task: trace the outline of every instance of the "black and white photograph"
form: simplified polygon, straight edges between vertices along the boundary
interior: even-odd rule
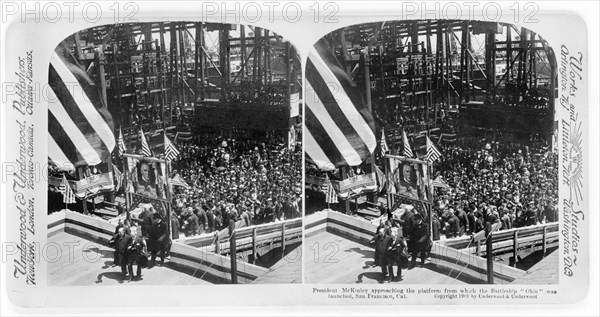
[[[75,261],[66,256],[48,266],[48,284],[52,286],[77,286],[122,284],[175,285],[270,283],[297,283],[301,281],[302,197],[301,60],[290,42],[268,29],[245,25],[193,22],[159,22],[105,25],[76,32],[57,45],[49,64],[49,82],[54,99],[48,104],[48,193],[49,241],[65,248],[76,241]]]
[[[600,3],[591,1],[240,1],[7,1],[0,2],[0,157],[1,245],[0,315],[142,315],[297,315],[330,316],[465,315],[598,316],[598,243],[598,132],[600,28]]]
[[[305,132],[306,241],[305,266],[305,283],[357,284],[380,283],[413,284],[557,284],[559,275],[558,144],[555,97],[558,91],[556,52],[541,35],[526,28],[504,23],[461,20],[417,20],[373,22],[346,27],[327,34],[311,50],[306,67]]]

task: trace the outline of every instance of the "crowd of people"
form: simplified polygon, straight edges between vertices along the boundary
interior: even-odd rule
[[[231,223],[241,222],[241,226],[248,226],[301,217],[301,170],[302,154],[301,149],[286,144],[286,135],[275,132],[268,132],[262,138],[241,133],[231,138],[224,138],[217,136],[197,136],[188,145],[179,145],[180,157],[173,165],[175,173],[182,177],[190,188],[179,187],[176,191],[173,204],[174,210],[172,217],[179,222],[171,224],[174,230],[181,231],[186,237],[227,228]]]
[[[437,175],[447,182],[449,189],[437,188],[434,204],[432,226],[435,241],[439,237],[438,233],[444,233],[448,239],[485,230],[485,223],[499,224],[500,230],[558,221],[558,154],[551,150],[547,139],[533,135],[523,140],[506,133],[496,133],[493,140],[475,136],[471,137],[460,137],[454,144],[440,145],[440,149],[443,154],[440,162],[433,165]]]

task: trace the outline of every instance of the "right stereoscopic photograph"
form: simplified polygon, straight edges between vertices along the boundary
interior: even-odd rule
[[[557,123],[554,118],[557,75],[555,54],[542,35],[526,28],[504,23],[456,20],[415,20],[411,21],[387,21],[349,26],[330,33],[319,40],[310,51],[305,71],[305,157],[304,282],[326,284],[394,283],[408,284],[557,284],[559,263]]]

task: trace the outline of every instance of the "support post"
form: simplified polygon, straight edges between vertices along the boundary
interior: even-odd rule
[[[231,231],[230,240],[230,251],[231,271],[231,278],[232,284],[237,284],[237,259],[236,240],[235,223],[231,222],[229,227],[230,233]]]
[[[547,239],[547,226],[544,226],[543,228],[542,241],[543,245],[542,246],[542,257],[545,258],[547,249],[547,243],[546,245]]]
[[[514,263],[514,267],[518,266],[517,265],[518,259],[518,232],[515,228],[515,230],[513,234],[513,251]]]
[[[492,224],[488,222],[486,224],[486,252],[487,274],[487,283],[490,284],[494,284],[494,276],[493,259],[493,255],[492,232]]]
[[[253,260],[252,264],[256,264],[257,256],[257,229],[255,228],[253,228],[252,235],[252,244],[253,250],[252,248],[253,256]]]
[[[281,254],[281,255],[282,260],[285,256],[286,241],[285,240],[286,232],[285,223],[282,223],[281,238],[281,249],[282,247]]]
[[[215,246],[215,253],[220,254],[220,238],[218,234],[218,230],[216,233]]]

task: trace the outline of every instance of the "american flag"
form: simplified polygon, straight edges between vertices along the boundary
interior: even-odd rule
[[[439,159],[441,156],[441,154],[430,139],[430,138],[426,136],[427,155],[427,159],[430,163],[435,161]]]
[[[112,164],[113,168],[113,170],[117,184],[115,188],[115,191],[118,191],[120,188],[122,184],[123,178],[123,173],[118,169],[116,165]]]
[[[140,129],[141,142],[142,146],[142,154],[147,157],[152,157],[152,153],[150,149],[147,141],[143,131],[144,130]]]
[[[380,144],[381,156],[382,158],[386,156],[385,155],[389,150],[389,148],[386,141],[384,129],[382,129],[382,134]]]
[[[325,188],[326,197],[325,199],[328,204],[334,203],[338,203],[338,199],[337,194],[334,188],[333,187],[328,175],[326,175],[325,185],[326,189]]]
[[[75,195],[69,183],[66,178],[65,174],[63,174],[63,181],[62,179],[63,187],[62,191],[63,197],[63,203],[70,204],[72,204],[76,202],[75,197]]]
[[[171,161],[175,159],[179,156],[180,152],[178,151],[174,145],[168,138],[165,133],[164,137],[165,157],[166,161]]]
[[[51,88],[48,92],[48,157],[58,166],[70,166],[71,168],[85,166],[96,165],[106,160],[110,155],[116,144],[113,129],[113,121],[99,93],[99,89],[71,53],[65,42],[57,46],[50,58],[48,81]]]
[[[118,145],[119,155],[126,153],[126,146],[124,140],[124,139],[121,128],[119,130]]]
[[[408,141],[407,135],[406,135],[405,131],[402,132],[403,144],[403,155],[406,157],[410,158],[414,157],[411,147]]]
[[[322,170],[331,170],[341,166],[356,166],[362,164],[375,150],[378,144],[375,133],[375,122],[362,94],[362,89],[353,80],[333,52],[327,40],[322,39],[309,51],[306,69],[306,77],[305,118],[305,128],[303,133],[305,140],[305,152],[307,159],[315,164]]]

